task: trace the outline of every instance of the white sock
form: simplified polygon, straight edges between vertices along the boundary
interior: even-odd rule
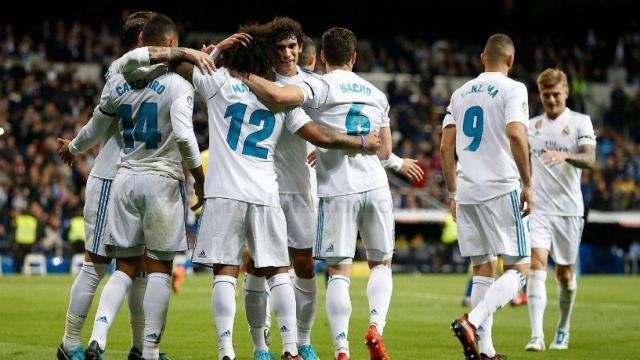
[[[62,341],[64,350],[68,351],[82,345],[81,332],[97,288],[101,280],[108,270],[109,264],[95,263],[84,261],[83,265],[70,290],[70,300],[66,317],[65,332]]]
[[[492,341],[492,332],[493,316],[491,313],[487,318],[477,329],[477,334],[479,338],[479,347],[480,353],[483,353],[489,357],[495,356],[495,350]],[[488,290],[495,281],[493,277],[473,276],[472,281],[471,301],[472,307],[477,306],[484,298]]]
[[[147,278],[145,273],[141,272],[133,281],[131,288],[128,295],[128,304],[130,316],[130,323],[132,334],[132,347],[136,348],[138,351],[142,351],[144,346],[144,333],[145,323],[143,303],[147,284]]]
[[[349,357],[348,329],[350,316],[352,309],[349,291],[350,282],[349,278],[339,275],[330,276],[327,284],[326,297],[326,310],[330,325],[335,349],[334,356],[337,356],[339,352],[345,352]]]
[[[469,322],[477,328],[492,314],[511,300],[515,294],[521,289],[525,282],[523,274],[518,271],[512,269],[504,272],[490,287],[485,295],[484,299],[470,312],[468,316]]]
[[[544,314],[547,302],[546,284],[547,270],[532,270],[530,273],[527,286],[528,306],[531,329],[531,336],[534,337],[544,338],[543,324]]]
[[[294,356],[298,354],[297,349],[297,333],[295,296],[292,284],[288,273],[279,273],[268,279],[268,283],[272,299],[273,308],[278,322],[283,344],[283,353],[288,352]]]
[[[571,314],[577,291],[577,282],[575,274],[573,274],[572,280],[567,283],[563,283],[558,281],[558,296],[560,308],[560,318],[557,327],[559,331],[569,332],[570,326],[570,320]]]
[[[237,279],[234,277],[226,275],[217,275],[214,279],[212,301],[213,315],[216,328],[216,332],[218,340],[219,360],[224,356],[228,356],[233,360],[235,357],[232,341],[233,329],[236,307],[235,290]]]
[[[257,349],[268,350],[268,347],[265,341],[264,335],[266,318],[268,294],[265,287],[266,281],[264,277],[259,277],[246,273],[244,284],[244,298],[246,314],[247,319],[254,349],[254,353]]]
[[[392,272],[390,267],[382,264],[372,268],[367,287],[367,294],[369,305],[369,324],[375,325],[379,334],[382,335],[385,324],[393,289]]]
[[[93,330],[89,342],[93,341],[97,341],[101,349],[105,351],[108,331],[115,318],[126,295],[132,283],[132,279],[124,272],[116,270],[107,282],[102,292],[98,308],[95,317]]]
[[[317,293],[317,285],[315,275],[312,279],[307,279],[295,277],[294,286],[296,305],[296,310],[298,334],[298,346],[306,345],[311,343],[311,333],[316,311]]]
[[[169,305],[171,282],[171,275],[164,273],[154,272],[148,274],[147,283],[143,304],[144,314],[144,334],[143,357],[146,359],[158,359],[159,355],[159,346],[163,332]]]

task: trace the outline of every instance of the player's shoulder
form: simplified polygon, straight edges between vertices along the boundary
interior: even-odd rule
[[[192,90],[193,88],[192,84],[177,73],[167,73],[157,78],[157,80],[165,82],[169,86],[178,90]]]
[[[591,122],[591,118],[590,115],[578,112],[571,109],[567,109],[568,113],[568,114],[573,120],[577,120],[579,122]]]

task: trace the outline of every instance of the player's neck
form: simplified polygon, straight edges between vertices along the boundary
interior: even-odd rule
[[[326,72],[328,73],[336,70],[340,70],[345,71],[352,72],[352,67],[350,64],[338,65],[332,65],[327,63],[325,64],[326,68]]]
[[[485,72],[496,72],[501,73],[506,76],[508,76],[509,70],[510,70],[509,67],[502,65],[486,65],[485,68]]]
[[[565,107],[560,110],[562,111],[551,113],[545,112],[546,117],[550,120],[555,120],[561,116],[566,110],[567,108]]]

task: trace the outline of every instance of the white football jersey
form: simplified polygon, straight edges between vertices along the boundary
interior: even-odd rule
[[[381,128],[390,126],[388,117],[389,107],[388,101],[385,95],[371,84],[351,71],[335,70],[320,77],[329,86],[315,86],[314,77],[305,80],[314,93],[314,99],[321,100],[308,102],[305,98],[306,111],[317,124],[350,135],[365,135],[371,132],[379,132]],[[363,192],[383,187],[388,187],[387,175],[377,155],[367,155],[358,150],[333,150],[317,148],[317,162],[316,166],[319,197],[336,196]]]
[[[485,72],[457,89],[453,94],[442,127],[452,124],[456,125],[457,181],[457,189],[456,202],[463,204],[481,203],[520,188],[520,176],[512,154],[506,128],[507,123],[518,122],[528,127],[529,118],[527,89],[525,85],[497,72]]]
[[[192,85],[178,75],[171,73],[159,77],[152,81],[140,80],[144,85],[127,83],[122,74],[112,75],[106,85],[101,99],[100,108],[102,112],[115,114],[118,124],[118,140],[121,150],[121,160],[118,166],[118,171],[129,173],[156,173],[184,181],[181,163],[183,158],[190,169],[199,165],[199,154],[192,126],[193,100],[194,93]],[[183,143],[188,150],[186,158],[180,154]],[[133,87],[142,89],[135,91]]]
[[[308,194],[316,191],[311,188],[310,180],[313,170],[313,176],[315,176],[315,172],[307,163],[308,142],[299,136],[284,130],[275,148],[275,167],[278,179],[279,192],[285,194]],[[297,66],[297,74],[290,77],[276,74],[276,82],[285,85],[302,83],[304,79],[310,76],[317,76]]]
[[[533,211],[550,215],[569,216],[584,216],[584,206],[580,183],[582,169],[565,162],[552,166],[547,166],[543,161],[541,156],[545,150],[559,151],[571,153],[578,153],[580,145],[596,145],[596,139],[591,120],[588,115],[575,112],[567,108],[562,114],[552,121],[544,113],[531,119],[528,135],[532,158],[533,190],[536,201],[536,206]]]
[[[95,160],[90,173],[91,176],[107,179],[114,179],[117,171],[117,164],[120,159],[120,147],[117,140],[117,136],[118,128],[117,123],[114,123],[104,136],[100,143],[100,149],[98,155]],[[152,79],[167,71],[167,66],[163,64],[158,64],[147,67],[142,67],[126,75],[127,80],[148,79]],[[112,75],[116,75],[120,73],[120,58],[111,64],[105,75],[105,80],[108,81]]]
[[[203,75],[199,70],[194,68],[193,81],[196,91],[206,99],[209,124],[209,149],[210,153],[205,180],[205,197],[209,198],[216,197],[232,199],[262,205],[279,207],[278,183],[274,165],[274,152],[277,142],[285,127],[293,134],[311,120],[300,107],[289,108],[279,107],[264,103],[256,97],[243,82],[231,76],[225,68],[220,69],[212,75]]]

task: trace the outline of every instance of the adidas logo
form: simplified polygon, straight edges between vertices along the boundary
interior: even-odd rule
[[[334,245],[332,244],[327,248],[326,252],[334,252]]]
[[[103,322],[107,324],[109,323],[107,318],[106,316],[102,316],[97,319],[96,318],[96,322]]]
[[[280,332],[289,332],[290,330],[284,325],[280,328]]]
[[[370,312],[370,315],[377,315],[379,314],[376,309],[372,309]]]
[[[198,258],[199,257],[203,258],[206,257],[206,253],[204,250],[202,251],[198,254]]]
[[[336,340],[342,340],[347,338],[347,336],[345,332],[341,332],[336,338]]]
[[[227,330],[223,332],[220,336],[221,337],[231,337],[231,331],[229,330]]]
[[[145,340],[158,344],[160,340],[160,335],[159,335],[156,333],[152,333],[145,336]]]
[[[484,329],[482,325],[480,325],[477,329],[477,331],[484,331]]]

